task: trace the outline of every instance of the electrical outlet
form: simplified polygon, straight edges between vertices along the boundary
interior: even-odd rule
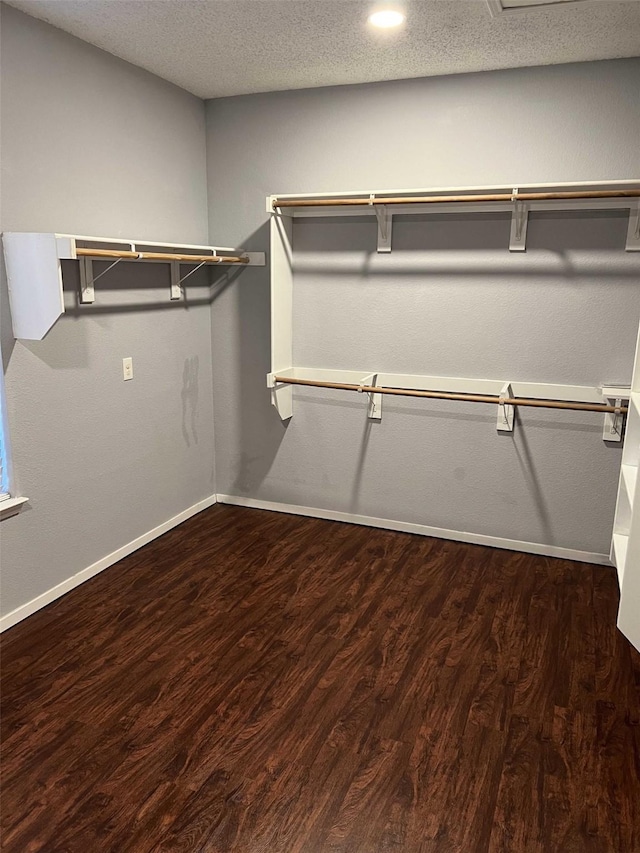
[[[132,357],[123,358],[123,378],[125,381],[128,380],[133,379],[133,362]]]

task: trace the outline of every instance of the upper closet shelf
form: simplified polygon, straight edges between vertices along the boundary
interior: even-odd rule
[[[80,301],[87,304],[94,301],[94,283],[119,262],[162,262],[170,265],[170,299],[180,299],[182,294],[181,283],[203,265],[265,266],[265,253],[244,252],[226,247],[131,240],[119,238],[97,237],[52,233],[9,232],[2,234],[14,336],[21,339],[41,340],[64,312],[61,260],[78,260],[80,273]],[[94,275],[93,261],[111,262],[107,268]],[[181,276],[180,268],[184,264],[193,268]]]
[[[391,252],[393,214],[458,213],[466,212],[487,213],[499,210],[511,212],[510,252],[525,251],[529,211],[552,210],[589,210],[622,208],[630,211],[626,245],[626,251],[640,251],[640,180],[621,180],[616,181],[585,183],[534,184],[514,186],[496,186],[374,191],[309,194],[278,194],[267,197],[267,211],[281,216],[300,217],[375,215],[378,221],[377,252]]]

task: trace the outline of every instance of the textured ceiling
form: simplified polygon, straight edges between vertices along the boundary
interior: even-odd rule
[[[405,0],[407,20],[402,30],[376,31],[365,22],[375,3],[364,0],[9,0],[11,5],[48,22],[203,97],[210,98],[249,93],[355,83],[640,55],[640,0],[603,0],[499,14],[492,18],[485,0]]]

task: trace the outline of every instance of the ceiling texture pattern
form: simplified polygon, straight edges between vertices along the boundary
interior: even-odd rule
[[[640,0],[600,0],[596,2],[566,3],[491,16],[486,0],[405,0],[406,24],[399,30],[376,31],[366,21],[376,4],[365,0],[9,0],[9,4],[172,82],[205,99],[249,93],[359,83],[517,67],[636,56],[640,55]]]

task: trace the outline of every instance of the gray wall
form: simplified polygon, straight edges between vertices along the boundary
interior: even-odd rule
[[[514,436],[495,434],[495,411],[464,404],[383,401],[383,423],[367,423],[362,401],[337,392],[298,391],[293,420],[285,427],[270,406],[264,378],[269,368],[269,284],[267,273],[255,269],[217,297],[212,312],[217,484],[220,493],[344,511],[602,553],[608,552],[621,448],[604,444],[599,415],[521,411]],[[508,255],[508,218],[467,216],[395,222],[393,255],[377,258],[373,222],[302,221],[295,225],[294,336],[297,365],[588,384],[629,380],[640,307],[640,257],[623,252],[627,221],[618,214],[531,217],[527,255]],[[640,60],[625,60],[224,99],[207,103],[210,230],[220,240],[243,237],[249,249],[269,248],[264,196],[279,193],[639,178]]]
[[[187,304],[168,303],[169,271],[164,265],[121,265],[98,283],[96,306],[75,307],[77,265],[70,261],[64,272],[68,312],[42,342],[13,342],[3,282],[2,342],[15,473],[20,493],[30,496],[29,507],[18,516],[2,522],[2,613],[7,613],[214,492],[210,312],[207,287],[189,287]],[[196,243],[207,243],[204,104],[201,100],[131,65],[10,8],[2,6],[2,230],[51,231]],[[121,358],[133,355],[135,379],[123,383]]]

